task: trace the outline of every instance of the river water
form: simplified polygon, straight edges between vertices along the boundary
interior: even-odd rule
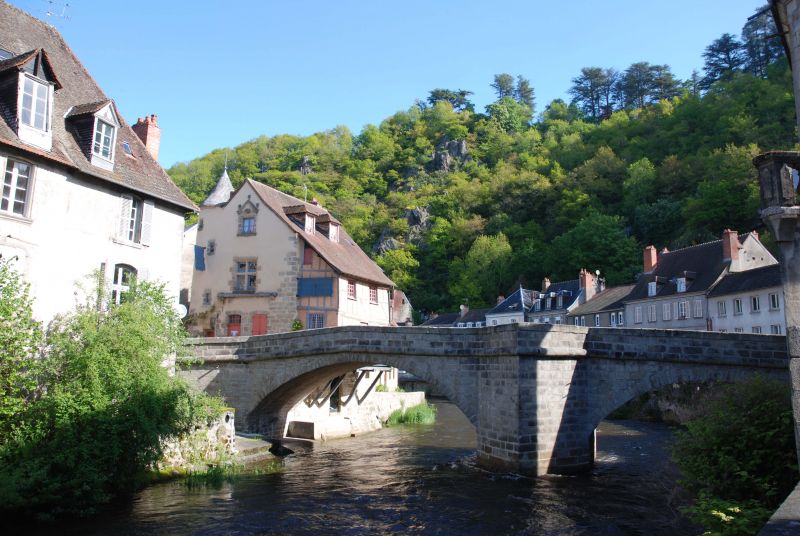
[[[475,431],[466,419],[451,403],[437,403],[438,415],[436,425],[390,428],[356,438],[329,441],[312,447],[296,447],[296,453],[286,458],[280,473],[245,477],[219,487],[189,487],[182,480],[154,485],[138,493],[131,503],[99,518],[68,527],[59,526],[58,534],[137,535],[364,534],[427,534],[456,535],[543,534],[548,535],[691,534],[699,532],[676,511],[682,498],[674,493],[676,474],[666,450],[673,434],[667,426],[627,421],[604,421],[598,431],[598,462],[592,474],[574,477],[527,478],[487,473],[474,466]]]

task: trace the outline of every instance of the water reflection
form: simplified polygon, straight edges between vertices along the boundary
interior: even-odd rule
[[[475,467],[475,430],[452,404],[440,403],[437,424],[430,427],[394,428],[352,439],[333,440],[313,447],[297,447],[296,454],[286,459],[282,473],[248,477],[217,489],[190,489],[180,482],[157,485],[141,491],[131,505],[102,519],[72,527],[72,534],[384,534],[551,534],[555,535],[684,534],[695,532],[679,514],[673,492],[676,475],[664,450],[672,435],[667,427],[640,423],[603,423],[598,434],[598,465],[591,475],[532,479],[484,472]]]

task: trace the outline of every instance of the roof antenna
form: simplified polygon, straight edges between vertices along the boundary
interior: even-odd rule
[[[68,21],[72,18],[66,14],[67,9],[70,7],[69,3],[64,3],[61,7],[61,13],[59,14],[55,13],[56,3],[54,0],[48,0],[48,7],[46,13],[46,17],[55,17]]]
[[[307,198],[308,188],[306,184],[303,184],[304,192],[304,203],[307,203]]]
[[[228,151],[226,150],[225,156],[224,171],[227,172],[228,156]]]

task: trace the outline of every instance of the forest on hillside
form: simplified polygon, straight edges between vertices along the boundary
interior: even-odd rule
[[[759,11],[744,23],[741,36],[725,34],[704,49],[704,65],[687,80],[676,79],[669,66],[638,62],[622,70],[606,67],[585,67],[571,80],[570,101],[555,100],[540,108],[536,105],[534,85],[524,77],[498,73],[490,83],[498,98],[481,112],[475,109],[468,90],[436,88],[409,107],[356,134],[341,126],[308,136],[263,136],[230,149],[222,148],[167,170],[175,182],[199,205],[223,171],[226,157],[234,187],[249,177],[299,197],[315,198],[341,220],[350,235],[408,295],[417,312],[452,310],[465,301],[474,307],[489,305],[521,284],[537,290],[544,275],[555,281],[577,278],[580,267],[600,271],[609,286],[629,282],[641,268],[641,247],[649,244],[672,249],[718,238],[726,227],[742,232],[762,228],[758,216],[758,184],[751,157],[766,150],[794,148],[796,136],[791,73],[768,11]]]

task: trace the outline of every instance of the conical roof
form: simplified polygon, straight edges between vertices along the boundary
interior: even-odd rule
[[[202,204],[202,206],[215,206],[226,203],[229,201],[231,194],[235,192],[227,172],[227,168],[225,168],[213,191],[212,191]]]

